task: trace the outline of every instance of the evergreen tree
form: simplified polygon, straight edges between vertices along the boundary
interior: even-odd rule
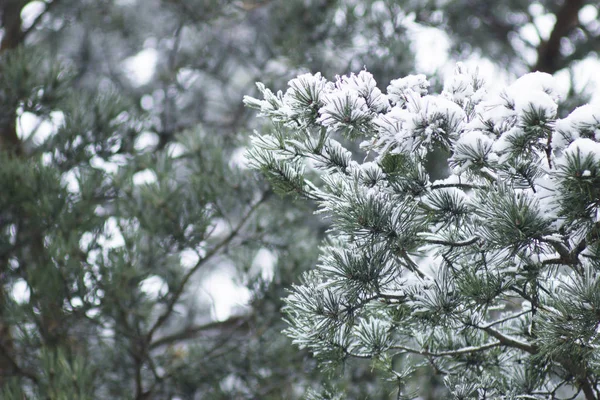
[[[241,105],[241,86],[253,84],[245,74],[259,72],[276,56],[267,52],[291,51],[284,42],[273,47],[272,36],[261,37],[258,28],[267,19],[259,6],[250,19],[246,10],[220,2],[145,2],[141,13],[134,2],[98,2],[56,1],[43,3],[36,17],[23,26],[26,7],[40,6],[40,2],[12,1],[2,4],[3,29],[1,64],[3,178],[2,227],[1,398],[295,398],[320,382],[320,374],[307,354],[293,352],[281,334],[280,306],[283,289],[316,259],[316,243],[323,229],[320,223],[305,229],[290,229],[311,216],[311,211],[271,195],[271,189],[239,165],[240,128],[247,124],[249,115]],[[233,270],[251,296],[250,305],[223,321],[214,320],[200,284],[212,270]],[[139,82],[122,67],[144,45],[160,54],[153,80]],[[367,368],[347,371],[352,380],[368,382],[362,387],[350,388],[350,393],[368,393],[371,374]],[[272,279],[262,276],[259,253],[267,248],[275,259]],[[256,36],[226,36],[227,30],[241,23],[240,29],[257,30]],[[264,48],[253,56],[245,50],[255,39]],[[27,119],[37,122],[33,129],[22,127]],[[157,14],[166,19],[157,25]],[[311,5],[310,12],[323,11]]]
[[[392,80],[384,95],[369,72],[364,71],[328,81],[319,74],[304,74],[291,81],[286,92],[276,94],[259,83],[263,100],[248,97],[244,100],[272,122],[272,131],[255,137],[248,154],[252,167],[263,172],[276,188],[318,202],[320,212],[332,221],[328,239],[322,246],[318,266],[305,274],[286,299],[287,333],[300,348],[308,348],[326,365],[336,365],[352,359],[368,359],[398,386],[398,398],[414,398],[420,391],[410,383],[415,372],[424,368],[443,378],[448,398],[511,398],[549,399],[580,396],[588,400],[600,398],[599,352],[600,264],[600,107],[591,105],[580,106],[563,119],[557,119],[559,92],[551,75],[539,72],[525,75],[499,91],[488,91],[479,75],[459,64],[440,95],[428,95],[429,83],[423,74]],[[431,181],[426,166],[427,155],[439,146],[449,152],[449,176]],[[360,155],[351,153],[337,138],[362,139]]]
[[[0,298],[0,398],[299,398],[311,387],[320,392],[322,377],[307,352],[296,352],[281,335],[281,298],[300,272],[316,263],[316,250],[326,225],[311,217],[313,207],[281,199],[237,162],[251,127],[260,127],[240,101],[258,78],[278,89],[299,72],[319,70],[329,75],[341,70],[359,70],[368,64],[381,82],[414,71],[415,25],[442,27],[459,46],[468,33],[453,1],[437,4],[437,12],[426,2],[330,0],[251,1],[193,0],[6,0],[1,2],[0,97],[0,136],[2,164]],[[523,62],[518,51],[492,51],[520,33],[519,22],[509,16],[529,13],[528,2],[510,2],[507,7],[480,18],[481,54],[508,63]],[[239,290],[250,294],[250,304],[224,320],[214,319],[210,300],[202,294],[206,279],[214,270],[236,275]],[[374,380],[370,367],[364,363],[347,368],[328,386],[332,397],[344,390],[349,398],[387,398],[390,390]],[[599,32],[593,23],[570,24],[557,38],[582,50],[560,64],[560,69],[587,54]],[[489,18],[505,19],[513,25],[506,36],[486,35]],[[261,275],[265,250],[273,257],[273,278]],[[541,13],[563,14],[558,3],[543,2]],[[129,66],[138,62],[150,72],[141,79]],[[575,9],[581,11],[587,2],[576,2]]]

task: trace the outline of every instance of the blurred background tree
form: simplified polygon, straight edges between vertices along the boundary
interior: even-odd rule
[[[316,262],[316,248],[327,227],[312,217],[313,209],[273,194],[271,188],[245,169],[242,153],[250,132],[258,123],[242,104],[242,94],[252,94],[255,80],[280,89],[302,71],[320,71],[326,75],[368,67],[380,84],[412,72],[444,75],[447,65],[458,59],[484,60],[509,77],[535,68],[564,76],[571,104],[583,103],[590,93],[575,71],[595,59],[600,33],[595,1],[499,2],[471,1],[245,0],[1,0],[0,95],[0,376],[1,398],[114,398],[161,399],[300,398],[312,387],[317,392],[329,385],[346,390],[348,398],[388,398],[391,390],[375,379],[368,365],[350,365],[328,384],[308,354],[296,351],[280,333],[284,326],[279,310],[285,289]]]

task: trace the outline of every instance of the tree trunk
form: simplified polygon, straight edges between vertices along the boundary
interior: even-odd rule
[[[6,319],[6,305],[8,293],[5,292],[5,280],[7,275],[8,261],[4,256],[0,265],[0,388],[6,383],[6,378],[12,375],[16,372],[13,356],[14,352],[13,343],[9,323]],[[7,51],[14,49],[21,43],[22,38],[21,23],[21,10],[25,4],[25,0],[2,0],[0,4],[1,21],[1,25],[4,30],[4,35],[0,44],[0,58]],[[12,152],[16,155],[21,155],[21,144],[16,132],[16,109],[12,110],[2,110],[6,113],[4,118],[0,118],[0,150]]]
[[[584,0],[564,0],[562,7],[556,12],[556,22],[548,41],[541,43],[538,48],[538,58],[536,64],[532,69],[534,71],[546,72],[552,74],[565,66],[561,62],[560,45],[562,39],[568,35],[578,24],[578,13],[584,4]]]

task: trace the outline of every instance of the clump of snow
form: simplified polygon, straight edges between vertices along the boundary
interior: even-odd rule
[[[380,154],[385,154],[390,150],[394,153],[399,152],[403,149],[411,149],[413,144],[413,139],[406,135],[407,130],[406,125],[412,114],[408,110],[395,107],[393,107],[387,114],[380,114],[374,118],[373,122],[377,128],[377,134]]]
[[[530,112],[539,113],[542,120],[551,121],[556,117],[557,103],[560,97],[556,87],[554,78],[548,74],[536,72],[525,75],[503,90],[492,95],[487,99],[479,104],[476,110],[483,121],[490,121],[502,132],[508,131],[519,122],[523,123]],[[477,129],[483,128],[481,121],[474,120],[470,127]]]
[[[506,153],[510,151],[512,146],[511,143],[519,136],[523,135],[524,133],[521,128],[515,127],[505,132],[494,142],[493,146],[493,150],[500,155]]]
[[[481,145],[485,147],[491,147],[493,141],[489,137],[489,136],[480,131],[470,131],[462,134],[456,144],[460,144],[471,147],[475,147]]]
[[[391,103],[400,107],[403,107],[407,102],[410,97],[417,96],[419,97],[428,94],[428,88],[430,85],[425,75],[421,74],[417,75],[409,75],[403,78],[392,80],[387,88],[388,97]]]
[[[377,115],[373,121],[377,128],[378,146],[380,155],[390,150],[397,152],[418,150],[421,154],[427,151],[426,147],[442,136],[457,136],[463,127],[466,116],[462,108],[455,103],[442,97],[428,96],[423,97],[409,89],[407,93],[406,108],[393,107],[388,113]]]
[[[289,107],[289,115],[292,119],[303,115],[310,111],[310,107],[320,104],[322,94],[325,88],[327,81],[320,73],[312,74],[308,73],[298,76],[297,78],[293,79],[288,82],[289,87],[283,98],[284,103]]]
[[[454,169],[454,173],[459,174],[475,162],[484,162],[490,160],[490,155],[493,155],[492,160],[495,161],[497,157],[492,152],[493,140],[481,131],[470,131],[462,134],[455,144],[454,149],[454,153],[451,159],[460,166]]]
[[[577,108],[572,112],[566,118],[557,120],[555,124],[557,134],[553,138],[553,146],[558,149],[563,149],[576,139],[580,137],[580,131],[587,133],[589,137],[594,137],[595,141],[600,141],[600,104],[588,104]]]
[[[490,96],[477,105],[475,110],[480,117],[472,120],[468,127],[470,129],[485,129],[486,127],[483,123],[484,121],[488,121],[496,127],[501,127],[515,115],[514,108],[514,103],[512,99],[503,92],[499,93],[496,93]]]
[[[347,89],[355,92],[364,99],[367,105],[372,112],[381,112],[386,111],[389,107],[389,103],[387,98],[377,86],[376,82],[371,73],[364,70],[357,75],[352,73],[348,76],[338,76],[335,85],[337,89],[343,90]]]
[[[525,113],[533,111],[542,111],[547,119],[552,119],[556,117],[557,106],[560,96],[556,89],[557,86],[554,78],[550,74],[538,72],[534,72],[525,75],[518,79],[507,89],[507,93],[514,99],[515,110],[521,119]]]
[[[422,125],[428,125],[421,134],[423,143],[430,143],[434,134],[448,135],[457,134],[461,131],[466,116],[462,108],[455,103],[442,97],[426,96],[421,99],[419,99],[410,105],[408,109],[415,113],[415,118],[411,119],[415,126]]]
[[[446,80],[442,94],[445,97],[458,104],[462,104],[468,101],[474,104],[479,103],[485,94],[486,92],[483,82],[478,75],[478,68],[473,72],[469,70],[461,63],[457,63],[454,74],[450,79]]]
[[[596,163],[600,163],[600,143],[599,143],[587,138],[578,138],[569,145],[565,151],[565,155],[569,154],[573,156],[578,155],[582,158],[587,158],[589,155]]]
[[[347,126],[353,124],[358,123],[362,120],[369,117],[371,113],[364,98],[359,96],[358,92],[346,88],[342,90],[329,93],[323,98],[324,106],[319,109],[320,116],[317,121],[331,130],[335,130],[342,129]]]
[[[461,121],[465,119],[465,114],[461,107],[454,102],[449,100],[442,97],[426,96],[422,98],[420,106],[421,110],[426,110],[430,114],[435,113],[439,113],[447,115],[450,120],[457,121]]]
[[[516,95],[531,92],[543,92],[549,95],[554,102],[556,102],[560,99],[560,95],[556,89],[557,85],[554,77],[550,74],[539,72],[532,72],[534,73],[529,73],[519,78],[510,86],[511,90]]]
[[[535,112],[542,114],[546,120],[553,120],[556,116],[558,106],[551,96],[544,92],[538,91],[526,91],[515,97],[515,110],[521,121],[522,121],[526,113]]]
[[[362,71],[357,75],[352,73],[348,76],[337,76],[336,83],[327,83],[324,88],[322,96],[322,101],[323,105],[319,110],[320,117],[316,121],[326,127],[331,131],[346,129],[354,130],[357,126],[369,122],[379,113],[389,110],[389,102],[387,98],[376,86],[376,82],[371,74],[366,71]]]
[[[159,52],[153,48],[146,48],[135,55],[128,58],[123,62],[125,71],[128,77],[133,84],[137,86],[142,86],[150,82],[155,73],[155,72],[159,57]]]

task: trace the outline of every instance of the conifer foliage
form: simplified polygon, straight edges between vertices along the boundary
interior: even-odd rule
[[[392,80],[385,95],[367,70],[328,81],[319,74],[304,74],[289,82],[288,91],[275,93],[259,83],[262,99],[246,97],[244,102],[272,122],[273,129],[255,135],[247,156],[253,168],[262,171],[279,192],[315,200],[332,225],[317,266],[305,274],[286,299],[287,333],[299,347],[310,349],[326,367],[354,358],[372,359],[373,365],[398,385],[398,399],[417,396],[406,382],[424,367],[443,377],[450,398],[481,398],[542,399],[580,396],[589,399],[600,399],[600,106],[583,105],[563,119],[557,119],[557,102],[561,96],[551,75],[531,72],[501,90],[490,90],[477,73],[458,64],[453,77],[446,82],[441,95],[428,94],[428,80],[421,74]],[[427,157],[437,148],[449,152],[447,177],[432,182],[426,166]],[[361,153],[353,153],[340,142],[361,140]]]

